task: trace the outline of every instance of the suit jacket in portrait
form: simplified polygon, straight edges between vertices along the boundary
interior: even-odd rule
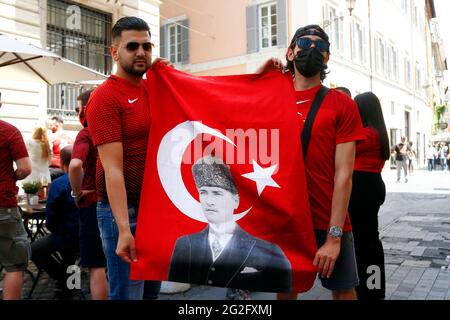
[[[199,232],[178,238],[172,255],[168,278],[171,281],[225,287],[246,289],[254,291],[277,292],[290,292],[292,288],[291,264],[278,245],[256,238],[237,226],[229,242],[214,263],[208,238],[209,226]]]

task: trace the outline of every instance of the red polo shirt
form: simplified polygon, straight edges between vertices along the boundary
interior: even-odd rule
[[[0,120],[0,207],[5,207],[9,208],[18,206],[16,197],[18,189],[16,186],[16,179],[13,166],[13,162],[29,156],[28,155],[27,150],[20,131],[12,125],[4,121]]]
[[[83,177],[82,190],[96,190],[96,182],[95,177],[96,171],[97,149],[93,144],[92,139],[89,133],[88,128],[83,128],[78,134],[75,141],[73,148],[72,155],[72,159],[80,159],[83,163],[84,175]],[[80,207],[83,208],[88,207],[93,204],[98,200],[95,192],[88,195],[80,201]]]
[[[322,103],[315,119],[312,130],[305,163],[306,176],[312,217],[314,226],[316,230],[328,230],[331,213],[331,208],[334,185],[335,167],[335,159],[336,145],[343,143],[365,139],[362,129],[363,129],[358,109],[355,102],[344,94],[331,88]],[[315,87],[305,91],[296,91],[298,116],[304,121],[311,107],[312,102],[321,85]],[[344,226],[344,231],[351,231],[351,225],[347,214]]]
[[[381,156],[381,151],[380,136],[378,131],[370,127],[363,128],[366,139],[362,141],[358,141],[356,148],[356,153],[354,169],[356,171],[362,171],[369,172],[380,173],[384,167],[385,161]]]
[[[128,201],[135,202],[139,200],[143,180],[150,123],[149,99],[146,87],[143,83],[139,86],[135,86],[124,79],[112,75],[106,81],[93,92],[87,106],[87,120],[94,145],[97,146],[108,143],[121,142],[123,146],[123,169]],[[97,192],[102,197],[106,197],[106,188],[103,168],[99,157],[97,163]]]

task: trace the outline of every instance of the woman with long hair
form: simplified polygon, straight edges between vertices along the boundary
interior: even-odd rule
[[[26,182],[37,181],[41,182],[43,186],[48,185],[51,181],[49,167],[50,162],[51,164],[51,151],[46,129],[41,127],[34,128],[33,134],[31,139],[27,140],[26,145],[28,152],[32,165],[32,173],[23,181]]]
[[[384,202],[386,193],[384,183],[382,179],[381,172],[385,163],[390,157],[389,141],[380,102],[376,95],[371,92],[367,92],[354,97],[358,107],[366,136],[366,140],[357,143],[353,179],[353,185],[349,208],[350,217],[354,238],[356,258],[360,283],[356,288],[359,300],[380,299],[385,299],[385,279],[384,252],[382,244],[379,238],[378,225],[378,214],[380,207]]]

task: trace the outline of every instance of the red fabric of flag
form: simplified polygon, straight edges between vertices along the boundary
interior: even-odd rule
[[[317,270],[312,264],[316,249],[314,234],[309,208],[307,189],[300,143],[300,128],[291,76],[277,71],[271,71],[261,75],[247,75],[198,77],[187,74],[158,63],[147,75],[151,105],[151,127],[136,234],[137,262],[131,265],[131,279],[164,280],[269,292],[308,291],[313,284]]]

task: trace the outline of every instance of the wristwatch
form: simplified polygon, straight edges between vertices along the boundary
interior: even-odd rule
[[[331,237],[336,238],[341,238],[343,234],[343,231],[341,227],[336,226],[332,226],[328,229],[328,233]]]
[[[77,198],[81,195],[81,191],[80,193],[76,195],[73,191],[72,189],[71,192],[71,197],[75,199],[76,198]]]

